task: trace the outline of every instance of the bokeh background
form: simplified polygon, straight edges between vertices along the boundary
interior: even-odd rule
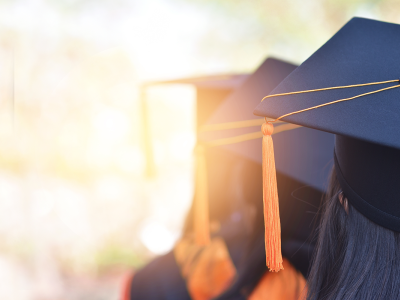
[[[149,81],[201,75],[251,72],[269,55],[300,64],[354,15],[400,23],[400,2],[396,0],[251,0],[0,0],[0,300],[39,300],[118,299],[121,278],[158,255],[170,250],[179,237],[185,214],[189,208],[193,192],[193,149],[195,142],[195,91],[189,86],[156,86],[146,89],[149,135],[144,137],[140,86]],[[155,165],[155,176],[146,176],[144,138],[151,139]]]

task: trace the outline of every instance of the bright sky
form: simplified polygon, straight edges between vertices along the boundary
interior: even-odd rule
[[[196,73],[198,62],[197,45],[207,28],[207,20],[193,8],[158,0],[116,4],[107,1],[101,5],[91,1],[76,10],[63,9],[51,2],[31,0],[3,3],[0,12],[1,61],[3,65],[2,80],[3,115],[10,111],[12,73],[10,62],[14,54],[15,122],[13,129],[9,118],[3,118],[0,127],[2,169],[0,177],[4,196],[0,201],[4,209],[0,213],[2,233],[7,241],[7,248],[14,252],[19,243],[43,243],[45,248],[63,248],[66,244],[70,245],[68,251],[60,250],[60,255],[80,265],[89,252],[96,253],[110,243],[142,253],[147,249],[156,255],[168,251],[178,237],[184,217],[192,198],[192,150],[194,143],[194,95],[192,89],[185,87],[166,88],[149,94],[150,117],[156,162],[159,169],[157,178],[148,181],[144,176],[144,154],[142,149],[141,118],[138,94],[138,83],[151,79],[181,76]],[[20,228],[17,232],[11,228]]]
[[[104,1],[101,6],[97,1],[88,1],[77,9],[62,9],[62,4],[54,5],[58,2],[38,0],[4,2],[0,15],[0,20],[3,28],[8,28],[29,35],[30,42],[38,43],[48,51],[52,51],[63,38],[76,38],[91,44],[94,49],[87,55],[87,59],[102,52],[115,48],[123,49],[130,58],[142,80],[165,77],[169,78],[197,72],[196,68],[199,64],[197,50],[200,40],[210,28],[208,20],[210,16],[192,6],[167,0],[127,1],[114,2]],[[208,66],[208,72],[217,71],[218,66],[212,66]]]

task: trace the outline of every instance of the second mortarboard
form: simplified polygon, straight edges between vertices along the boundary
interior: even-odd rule
[[[315,215],[308,212],[319,206],[321,195],[325,190],[324,183],[328,177],[328,170],[332,160],[331,155],[333,148],[333,135],[315,130],[287,124],[280,123],[275,132],[280,134],[274,135],[276,154],[276,165],[278,181],[278,189],[282,201],[278,204],[282,211],[282,236],[284,240],[294,240],[299,241],[301,245],[307,242],[312,228],[311,223]],[[261,164],[262,160],[261,141],[262,136],[260,132],[254,133],[254,126],[260,126],[264,120],[252,114],[252,108],[264,95],[269,93],[297,67],[294,65],[277,59],[269,58],[238,88],[218,107],[204,126],[199,138],[207,147],[217,146],[255,163],[259,167],[252,173],[247,175],[241,184],[248,190],[261,190],[260,197],[256,199],[262,201],[262,195],[261,182]],[[268,251],[269,234],[279,235],[268,226],[270,209],[265,205],[266,221],[265,231],[266,237],[266,248]],[[308,264],[303,261],[293,261],[296,259],[290,261],[307,276]],[[270,256],[267,252],[267,264],[270,269],[276,271],[268,261]],[[296,198],[297,193],[301,201],[294,203],[290,201]],[[301,253],[301,246],[295,249],[292,253]],[[246,197],[258,195],[255,193],[247,193]],[[280,241],[275,243],[280,247]],[[307,203],[301,202],[303,198]],[[292,258],[291,254],[288,258]]]

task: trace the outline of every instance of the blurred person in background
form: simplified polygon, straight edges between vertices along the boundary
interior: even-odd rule
[[[255,140],[221,147],[206,148],[207,171],[210,211],[210,221],[211,241],[205,245],[199,245],[196,241],[195,217],[197,208],[195,199],[187,217],[181,240],[176,244],[172,252],[156,259],[136,274],[126,286],[123,299],[246,299],[257,300],[266,297],[273,299],[297,299],[304,290],[313,244],[310,235],[313,220],[323,192],[320,177],[316,172],[321,165],[328,164],[329,154],[333,144],[333,139],[331,135],[303,128],[294,129],[280,133],[276,144],[278,163],[277,162],[279,189],[281,197],[283,246],[286,264],[286,270],[276,274],[268,272],[265,263],[261,173],[261,154],[259,150],[259,141]],[[297,67],[275,59],[267,59],[258,69],[208,113],[207,122],[200,127],[199,140],[206,144],[210,139],[214,140],[247,133],[248,129],[240,128],[221,133],[205,128],[221,123],[246,120],[258,121],[252,114],[251,104],[256,103]],[[285,148],[296,149],[298,158],[302,159],[302,164],[291,164],[292,160],[287,161]],[[309,147],[317,142],[325,144],[321,150],[310,154]],[[293,199],[297,199],[295,205],[287,205]],[[301,137],[293,140],[293,136]]]
[[[123,299],[191,299],[190,292],[182,275],[182,266],[179,266],[176,260],[176,251],[174,250],[163,256],[157,258],[135,274],[131,282],[128,280],[124,293]],[[210,76],[152,83],[147,85],[172,84],[186,84],[193,85],[196,89],[196,124],[198,129],[205,124],[206,121],[214,111],[233,90],[241,85],[248,75],[243,74],[237,75],[224,75]],[[224,169],[210,166],[208,174],[219,175],[210,182],[210,218],[211,230],[214,232],[218,231],[220,226],[220,221],[228,217],[229,211],[224,208],[226,201],[222,203],[222,199],[218,201],[225,192],[223,188],[230,184],[230,172],[220,172]],[[207,155],[207,161],[213,158],[214,165],[218,166],[222,165],[230,171],[232,168],[231,163],[235,161],[226,153],[218,153],[213,156]],[[222,247],[223,254],[228,261],[228,267],[230,274],[226,280],[232,280],[235,269],[231,261],[229,261],[229,254],[223,241],[216,247]],[[225,287],[220,284],[211,293],[221,293]],[[190,245],[194,245],[192,252],[203,248],[197,246],[195,242],[191,242]],[[184,231],[188,234],[192,229],[188,228]],[[191,213],[190,212],[186,223],[189,224],[189,220]],[[190,250],[186,248],[185,253]],[[207,288],[203,283],[203,288]]]

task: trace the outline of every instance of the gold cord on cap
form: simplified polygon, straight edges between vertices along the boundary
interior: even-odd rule
[[[209,213],[207,178],[207,169],[205,156],[205,152],[208,148],[238,143],[255,139],[263,138],[263,134],[260,132],[255,132],[228,138],[224,138],[197,145],[195,149],[196,159],[196,194],[194,198],[194,207],[193,224],[196,244],[201,246],[208,245],[210,242]],[[271,135],[301,127],[299,125],[291,124],[283,124],[275,128],[275,131]],[[260,123],[260,119],[256,119],[257,123]]]
[[[336,89],[340,89],[358,87],[366,86],[383,84],[396,82],[400,82],[399,78],[394,80],[392,80],[377,82],[368,83],[343,86],[330,87],[317,89],[300,91],[284,93],[269,95],[264,97],[261,102],[268,98],[290,95],[300,94],[314,92],[324,91]],[[365,96],[372,94],[395,88],[400,87],[400,84],[396,85],[369,92],[357,95],[352,97],[346,98],[341,99],[318,105],[304,109],[289,113],[283,115],[279,117],[274,120],[268,122],[272,123],[280,120],[285,117],[303,112],[341,102],[352,100],[360,97]]]

